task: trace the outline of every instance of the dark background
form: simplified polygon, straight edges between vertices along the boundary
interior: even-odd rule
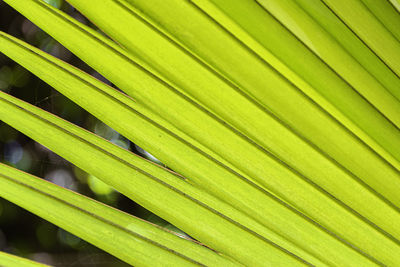
[[[0,197],[0,250],[16,255],[28,258],[55,266],[127,266],[127,265],[75,236],[5,200]],[[0,162],[5,163],[60,185],[157,224],[174,230],[174,227],[107,186],[95,177],[89,175],[47,149],[4,123],[0,121]],[[150,155],[105,125],[23,68],[0,53],[0,89],[12,95],[52,113],[93,132],[115,143],[143,156],[152,159]],[[72,64],[109,84],[104,78],[76,57],[45,33],[6,4],[0,0],[0,30],[19,38],[57,57]],[[85,24],[95,27],[70,5],[61,0],[45,0],[51,4],[59,8]]]

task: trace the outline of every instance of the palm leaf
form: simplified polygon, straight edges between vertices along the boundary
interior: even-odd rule
[[[310,195],[311,191],[306,187],[303,192],[308,192],[309,196],[308,202],[301,202],[303,197],[304,193],[300,193],[291,196],[291,200],[295,197],[297,197],[295,205],[304,205],[299,208],[306,214],[312,216],[312,219],[337,235],[342,239],[346,240],[346,238],[353,237],[352,242],[358,245],[357,250],[365,251],[372,254],[376,253],[376,249],[368,244],[370,244],[378,242],[383,244],[387,244],[384,248],[382,245],[382,251],[378,253],[381,257],[387,252],[387,256],[383,256],[384,258],[390,259],[395,252],[390,249],[397,249],[393,242],[391,235],[396,235],[397,227],[393,226],[393,224],[387,224],[391,232],[387,233],[376,227],[375,225],[368,221],[364,222],[365,218],[361,217],[355,210],[349,218],[348,212],[342,203],[335,203],[335,199],[326,201],[327,197],[323,195],[318,191],[314,189],[315,195]],[[266,215],[266,207],[273,205],[279,210],[287,210],[286,206],[279,202],[277,203],[273,196],[268,196],[267,192],[258,190],[254,190],[258,188],[250,187],[240,180],[236,183],[234,183],[231,178],[230,182],[230,186],[237,184],[237,189],[234,191],[238,193],[233,197],[225,192],[225,199],[227,200],[235,207],[244,212],[248,212],[249,208],[254,211],[250,214],[261,223],[267,226],[271,226],[271,223],[267,224],[265,223],[269,221],[270,216]],[[48,138],[37,139],[41,137],[33,136],[30,132],[26,132],[25,128],[19,128],[29,126],[26,122],[23,123],[15,119],[11,120],[11,116],[6,114],[8,112],[4,112],[6,116],[3,120],[24,132],[48,147],[57,152],[59,151],[57,147],[52,146],[48,142],[52,141]],[[67,79],[62,79],[63,75],[61,72],[47,77],[53,77],[54,82],[58,82],[51,84],[56,88],[60,88],[60,86],[82,90],[82,88],[86,88],[85,84],[80,84],[80,86],[74,85],[68,85],[75,78],[70,74],[73,70],[65,71],[62,73],[69,75]],[[44,54],[41,58],[37,56],[40,52],[31,48],[28,50],[34,52],[29,53],[36,58],[24,57],[24,61],[27,64],[35,62],[34,66],[30,67],[40,70],[47,70],[47,74],[49,67],[41,68],[36,62],[42,62],[47,66],[51,65],[51,73],[55,74],[58,68],[48,63],[50,57],[47,55],[47,61],[43,60]],[[375,218],[382,219],[371,212],[379,211],[384,212],[386,215],[393,214],[392,216],[397,216],[398,214],[389,206],[387,206],[383,201],[379,209],[371,203],[376,203],[380,199],[371,195],[371,202],[364,203],[364,207],[369,209],[369,213],[376,216]],[[137,120],[131,121],[133,117],[134,113],[130,113],[130,115],[119,115],[118,110],[120,107],[117,105],[113,105],[108,109],[113,110],[113,115],[118,114],[118,118],[124,118],[124,122],[133,127],[140,127],[141,129],[145,129],[145,125],[143,123],[139,125]],[[126,124],[118,125],[118,123],[112,122],[112,117],[109,120],[105,121],[118,130],[130,137],[133,132]],[[105,102],[100,101],[98,94],[96,95],[88,95],[87,99],[97,98],[98,100],[95,105],[98,111],[104,114],[109,101]],[[82,168],[95,175],[101,178],[105,171],[98,173],[84,165],[80,165],[76,161],[65,154],[59,153]],[[3,34],[5,42],[13,46],[12,49],[16,55],[24,55],[18,50],[22,49],[20,43],[17,47],[14,41]],[[274,224],[273,230],[288,238],[288,231],[286,227],[282,228],[281,224]],[[289,210],[288,216],[298,218],[292,220],[307,225],[308,221],[303,221],[302,215],[299,216],[295,210],[292,216]],[[320,203],[322,203],[318,209],[309,205],[319,196],[321,199]],[[220,183],[215,186],[209,182],[208,187],[213,189],[214,193],[217,189],[212,188],[217,186],[220,192],[224,193],[219,186],[225,181],[219,179]],[[290,240],[296,244],[307,247],[309,245],[304,244],[304,237],[301,239]],[[327,211],[338,219],[334,221],[327,218],[325,214],[322,213],[323,210]],[[293,192],[293,180],[289,186],[282,186],[282,188],[286,188],[287,192]],[[312,230],[304,227],[298,235],[306,235],[307,231]],[[121,190],[121,192],[131,197],[137,194]],[[82,94],[75,93],[74,99],[82,99]],[[124,187],[121,184],[117,185],[113,184],[114,187],[120,190]],[[306,186],[308,185],[304,183],[298,185],[296,190],[300,191],[303,184]],[[283,182],[286,177],[284,174],[278,175]],[[370,234],[358,235],[357,231],[368,233],[372,233]],[[332,245],[327,246],[335,246],[335,241],[331,240]],[[82,105],[89,110],[93,110],[86,105]],[[114,173],[108,177],[118,177]],[[90,94],[90,90],[89,88],[84,91]],[[88,80],[89,77],[85,78],[81,78],[80,80]],[[44,71],[37,73],[40,77]],[[283,214],[283,211],[278,211],[275,213]],[[57,141],[61,141],[60,137],[57,137]],[[104,181],[110,183],[109,178]],[[382,225],[387,221],[384,221],[379,223]],[[248,192],[255,192],[250,195],[248,195]],[[46,126],[41,126],[38,128],[42,129]],[[365,193],[369,193],[369,191],[364,189]],[[273,223],[278,223],[277,218]],[[8,53],[8,55],[13,55],[13,53]],[[168,218],[164,216],[165,219],[172,220]],[[67,144],[70,142],[68,141],[63,144]],[[393,219],[392,221],[397,221],[397,219]],[[325,235],[327,234],[322,232],[321,234]],[[314,239],[316,234],[312,235]],[[7,110],[12,111],[9,107]],[[5,48],[9,48],[5,44]],[[253,196],[250,200],[249,196]],[[256,200],[255,196],[259,196]],[[238,194],[241,190],[241,195]],[[362,203],[361,200],[357,203]],[[58,63],[59,66],[62,63]],[[253,207],[259,207],[256,209]],[[323,227],[322,230],[326,230]],[[316,231],[313,228],[312,231]],[[160,214],[159,211],[156,213]],[[66,149],[61,149],[61,151]],[[141,202],[136,199],[136,201]],[[290,173],[285,174],[289,175]]]
[[[398,265],[400,250],[400,130],[400,97],[398,24],[400,20],[395,1],[377,3],[366,0],[337,1],[269,0],[192,0],[106,0],[96,3],[74,0],[69,1],[113,40],[106,37],[40,0],[4,0],[116,85],[122,92],[107,86],[89,75],[5,33],[0,33],[0,50],[108,125],[158,158],[177,173],[148,162],[92,134],[4,93],[0,93],[0,119],[19,130],[183,230],[209,247],[245,265],[259,266],[267,262],[276,265]],[[174,265],[199,264],[224,266],[234,262],[198,245],[182,239],[174,253],[159,244],[155,236],[142,249],[148,254],[125,256],[133,247],[108,247],[91,232],[79,232],[79,227],[71,226],[70,230],[129,263],[150,266],[154,253],[161,264],[163,259]],[[24,187],[26,198],[11,201],[37,213],[29,198],[45,201],[47,196]],[[10,175],[5,177],[11,192],[21,190]],[[66,212],[80,201],[77,196],[59,209]],[[113,223],[98,222],[92,218],[91,225],[113,229]],[[186,242],[194,251],[183,252]],[[99,218],[108,212],[99,210]],[[62,204],[66,195],[56,200]]]

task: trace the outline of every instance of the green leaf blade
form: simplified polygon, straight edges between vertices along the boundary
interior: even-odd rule
[[[181,266],[217,265],[221,264],[234,265],[233,263],[217,255],[210,250],[197,244],[174,235],[160,228],[99,203],[40,179],[14,169],[0,163],[0,183],[3,189],[1,196],[84,239],[100,248],[133,265],[150,266],[167,262]]]
[[[154,176],[132,165],[92,143],[54,125],[47,120],[40,119],[40,116],[34,115],[38,112],[45,117],[53,117],[45,112],[41,112],[34,107],[35,113],[28,112],[32,108],[25,104],[23,109],[10,103],[22,103],[2,93],[2,102],[0,115],[7,114],[1,119],[21,130],[29,136],[51,149],[90,173],[101,179],[132,199],[211,247],[227,254],[242,262],[255,264],[269,260],[275,262],[298,262],[299,259],[287,253],[265,239],[261,239],[253,234],[242,230],[242,228],[211,210],[207,206],[200,203],[195,199],[188,197],[185,193]],[[69,146],[73,143],[76,149],[72,150],[62,149]],[[240,249],[243,243],[247,243],[246,250]],[[197,220],[197,226],[190,223],[193,219]],[[46,130],[47,136],[41,135],[42,129]],[[276,204],[270,203],[274,209],[280,207]],[[158,169],[162,167],[146,162]],[[177,177],[173,177],[177,182],[182,180]],[[69,124],[68,129],[77,127]],[[26,118],[21,122],[21,114]],[[212,228],[207,227],[211,222]],[[235,238],[237,242],[230,242]],[[334,242],[340,247],[340,243]],[[300,217],[296,220],[301,222]],[[61,120],[56,120],[63,124]],[[179,206],[179,211],[175,208]]]
[[[0,251],[0,266],[7,267],[12,267],[16,266],[25,267],[45,267],[49,265],[47,265],[35,262],[19,257]]]

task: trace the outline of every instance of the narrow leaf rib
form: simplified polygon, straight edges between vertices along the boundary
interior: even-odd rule
[[[399,77],[388,68],[380,58],[363,43],[353,31],[349,28],[322,2],[318,0],[296,0],[295,2],[321,26],[328,32],[359,62],[381,83],[398,99],[400,99],[400,82]],[[378,4],[386,1],[374,1]]]
[[[400,2],[397,0],[389,0],[387,1],[391,1],[390,2],[395,9],[400,13]]]
[[[0,174],[1,196],[91,243],[132,265],[147,266],[161,265],[166,262],[176,265],[193,266],[207,266],[212,265],[237,266],[232,262],[220,256],[214,252],[196,243],[181,238],[156,226],[68,190],[38,178],[19,171],[0,163]]]
[[[361,0],[364,4],[378,19],[395,37],[400,42],[400,15],[394,6],[390,2],[389,0],[383,1]]]
[[[322,1],[350,28],[390,67],[399,77],[400,75],[400,43],[385,27],[368,9],[361,0],[353,0],[345,1],[339,0],[337,1],[327,0]]]
[[[261,5],[265,8],[284,25],[326,63],[339,75],[345,80],[377,109],[399,128],[400,126],[400,99],[394,96],[373,76],[350,54],[327,32],[293,1],[289,0],[275,1],[258,0]],[[400,91],[400,80],[397,79],[397,87],[395,91]]]

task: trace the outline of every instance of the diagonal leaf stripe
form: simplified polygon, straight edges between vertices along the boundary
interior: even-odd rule
[[[338,1],[324,0],[322,1],[347,25],[371,48],[392,70],[395,73],[400,77],[400,43],[391,33],[374,15],[361,0],[351,0],[344,2],[341,0]]]
[[[214,252],[196,243],[181,238],[160,228],[95,201],[40,179],[14,169],[4,164],[0,164],[0,183],[2,187],[1,196],[13,202],[71,232],[125,261],[133,265],[139,264],[146,266],[150,266],[168,261],[172,264],[183,265],[203,266],[216,265],[237,266],[233,262],[218,255]],[[109,242],[102,242],[106,237]]]
[[[369,10],[388,30],[399,42],[400,40],[400,19],[399,14],[395,7],[390,3],[390,0],[383,1],[361,0],[363,3]]]
[[[49,265],[46,265],[38,263],[22,258],[16,256],[0,251],[0,265],[6,267],[20,266],[21,267],[45,267]]]
[[[400,2],[397,0],[388,0],[397,11],[400,12]]]
[[[392,74],[393,80],[388,90],[385,85],[381,83],[381,80],[376,79],[368,70],[361,65],[353,55],[348,53],[340,43],[317,23],[298,5],[291,0],[273,1],[258,0],[262,6],[268,10],[292,32],[306,44],[308,48],[312,50],[345,80],[359,93],[380,111],[399,128],[400,124],[399,117],[400,119],[400,98],[391,94],[391,91],[398,93],[400,89],[400,80],[396,76]],[[384,70],[390,71],[385,65]]]
[[[315,0],[308,1],[304,0],[296,0],[295,2],[326,31],[330,34],[361,64],[398,99],[400,99],[399,86],[399,79],[384,62],[383,63],[377,55],[366,46],[364,42],[349,28],[321,1]],[[385,2],[389,5],[388,1],[374,1],[374,6],[379,6],[381,5],[386,6]],[[389,14],[385,11],[385,18],[389,19],[395,28],[396,23]]]

